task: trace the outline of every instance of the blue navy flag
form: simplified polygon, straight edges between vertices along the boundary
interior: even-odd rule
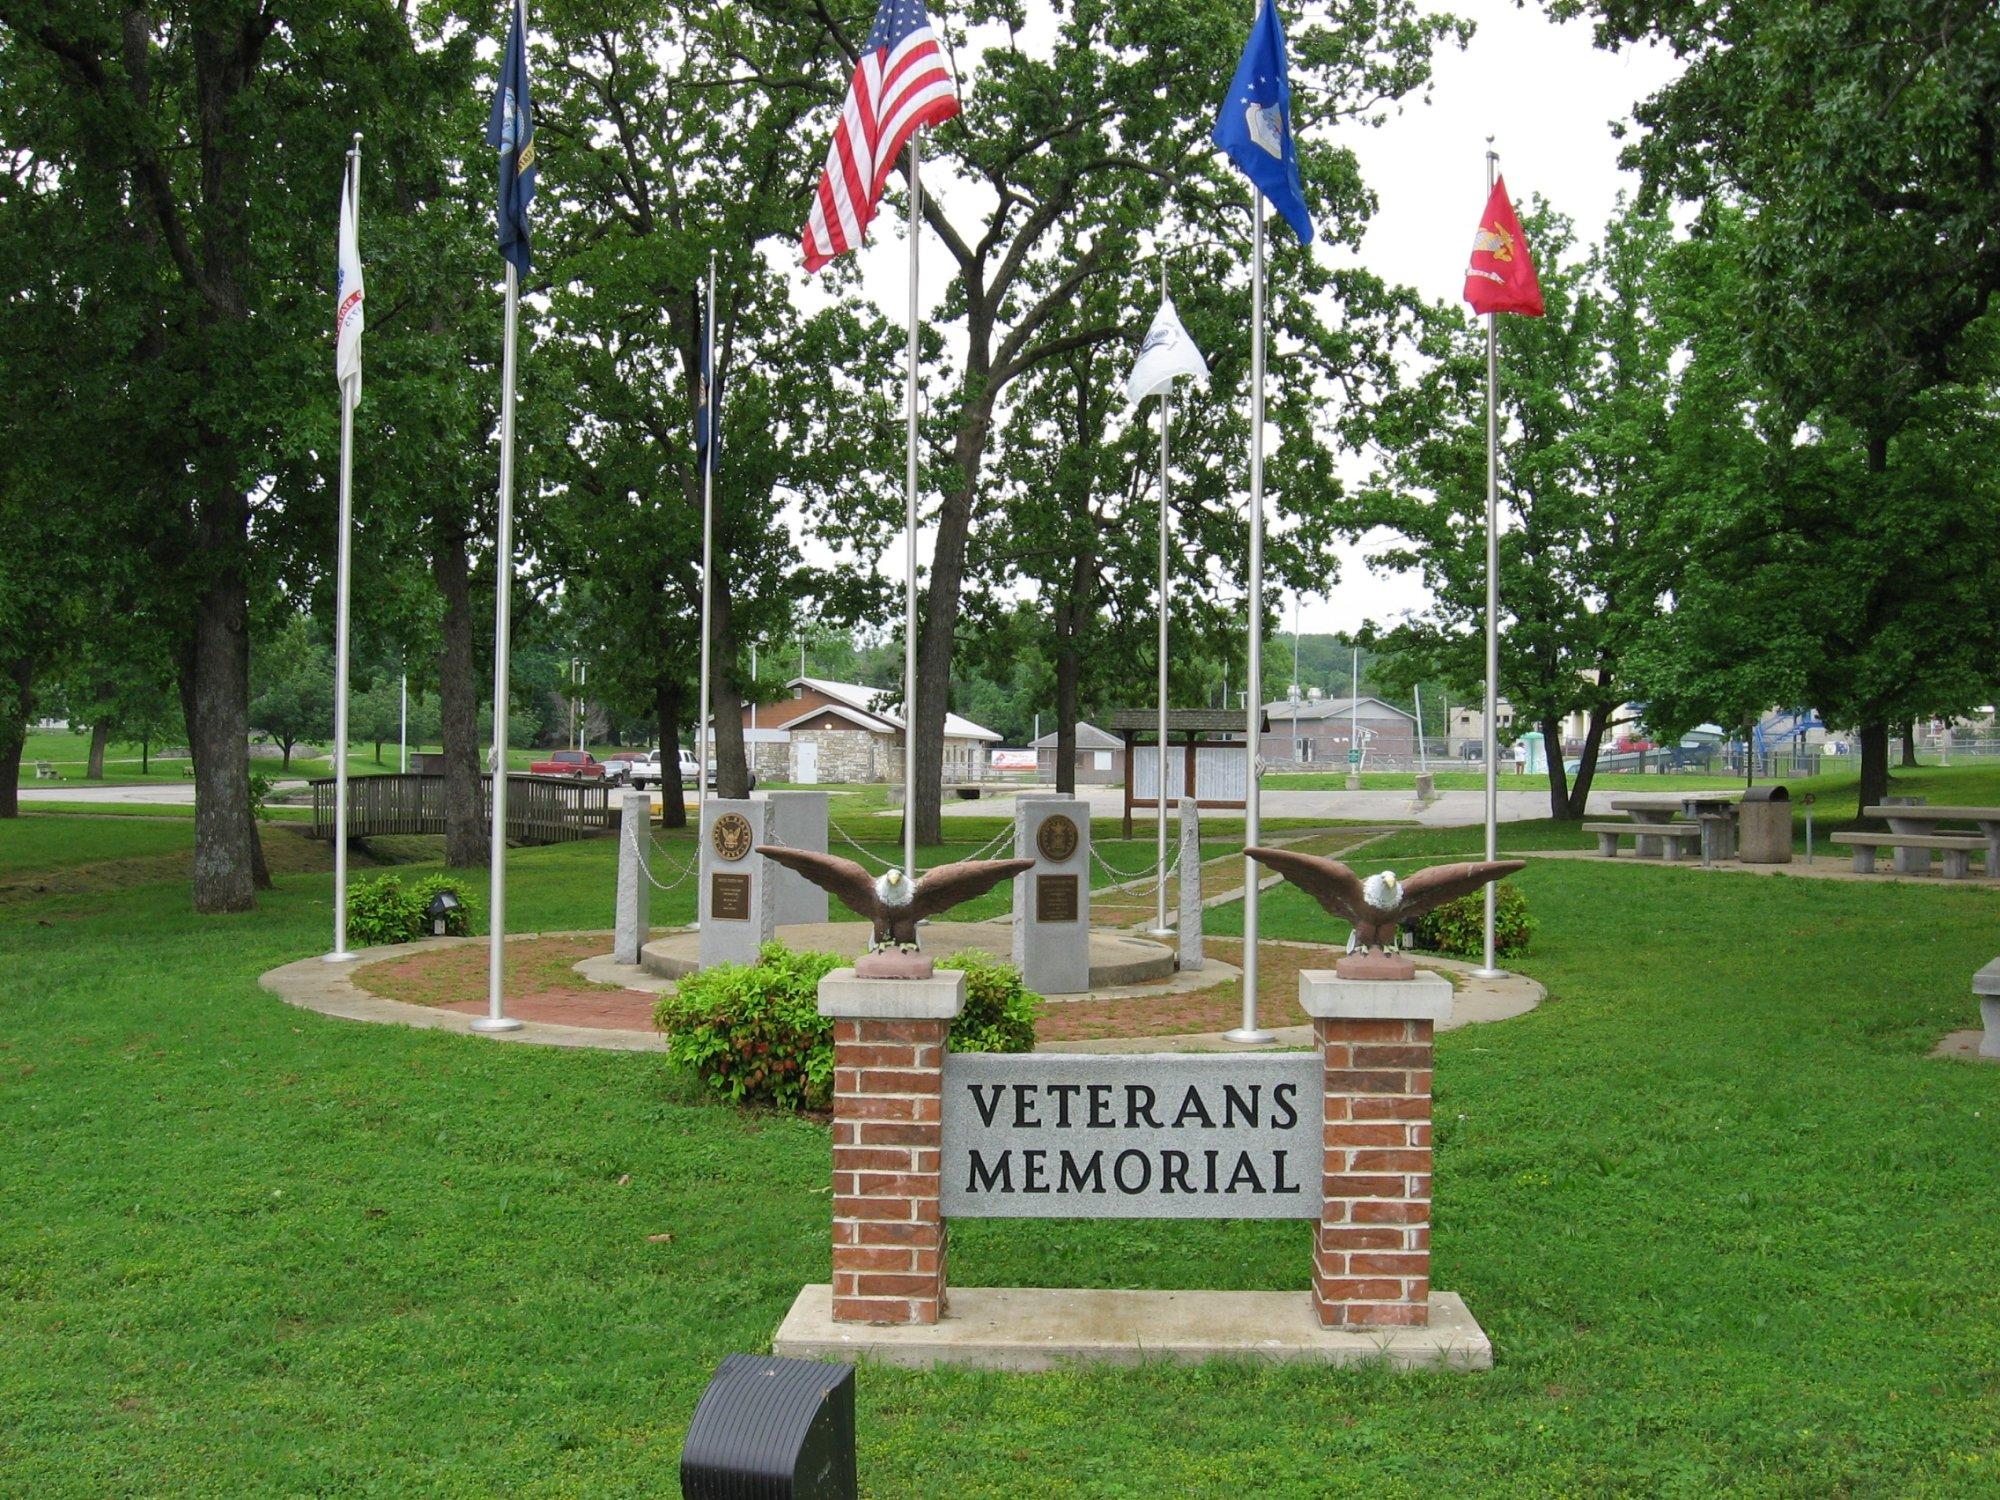
[[[525,22],[523,0],[515,0],[500,76],[487,131],[487,144],[499,152],[498,173],[497,240],[502,257],[513,263],[521,279],[527,276],[531,263],[529,209],[534,197],[538,167],[533,140],[534,131],[525,46]]]
[[[697,400],[695,418],[698,471],[705,474],[712,471],[716,448],[717,391],[714,379],[714,359],[713,332],[704,309]]]
[[[1212,139],[1292,227],[1301,244],[1313,240],[1313,225],[1303,194],[1289,115],[1290,94],[1284,36],[1273,0],[1264,0],[1248,37],[1237,70],[1212,133]]]

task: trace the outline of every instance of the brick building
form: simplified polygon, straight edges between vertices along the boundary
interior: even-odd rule
[[[790,696],[773,703],[743,708],[743,722],[771,739],[760,749],[759,766],[775,762],[775,744],[786,745],[786,779],[802,784],[901,781],[903,760],[903,719],[880,705],[895,694],[863,685],[802,676],[786,683]],[[956,714],[946,715],[943,778],[946,783],[980,780],[987,774],[988,753],[1001,736]]]

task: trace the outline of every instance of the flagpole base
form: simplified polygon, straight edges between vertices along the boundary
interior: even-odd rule
[[[1495,967],[1482,967],[1472,971],[1472,977],[1487,980],[1491,980],[1507,976],[1509,971]]]
[[[480,1033],[503,1033],[516,1031],[522,1028],[523,1022],[518,1019],[504,1016],[487,1016],[474,1019],[470,1024],[470,1030]]]
[[[322,962],[331,964],[351,962],[358,958],[358,954],[343,950],[339,950],[322,955]]]
[[[1154,927],[1145,930],[1144,936],[1158,940],[1170,939],[1176,935],[1174,929],[1165,927]]]
[[[1272,1032],[1258,1028],[1237,1027],[1223,1033],[1224,1040],[1241,1045],[1262,1045],[1274,1043],[1277,1039]]]

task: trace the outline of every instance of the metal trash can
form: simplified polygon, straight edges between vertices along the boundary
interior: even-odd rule
[[[854,1369],[850,1365],[741,1354],[726,1357],[695,1407],[681,1458],[681,1488],[685,1500],[853,1500],[858,1494],[854,1402]]]
[[[1793,856],[1791,807],[1788,789],[1782,785],[1748,788],[1738,806],[1738,858],[1741,863],[1771,864],[1791,863]]]

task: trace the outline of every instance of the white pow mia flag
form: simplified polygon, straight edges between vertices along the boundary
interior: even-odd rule
[[[1148,396],[1168,387],[1176,377],[1192,377],[1205,387],[1208,379],[1208,369],[1204,359],[1180,321],[1170,297],[1163,297],[1160,307],[1142,344],[1128,382],[1128,405],[1135,407]]]

